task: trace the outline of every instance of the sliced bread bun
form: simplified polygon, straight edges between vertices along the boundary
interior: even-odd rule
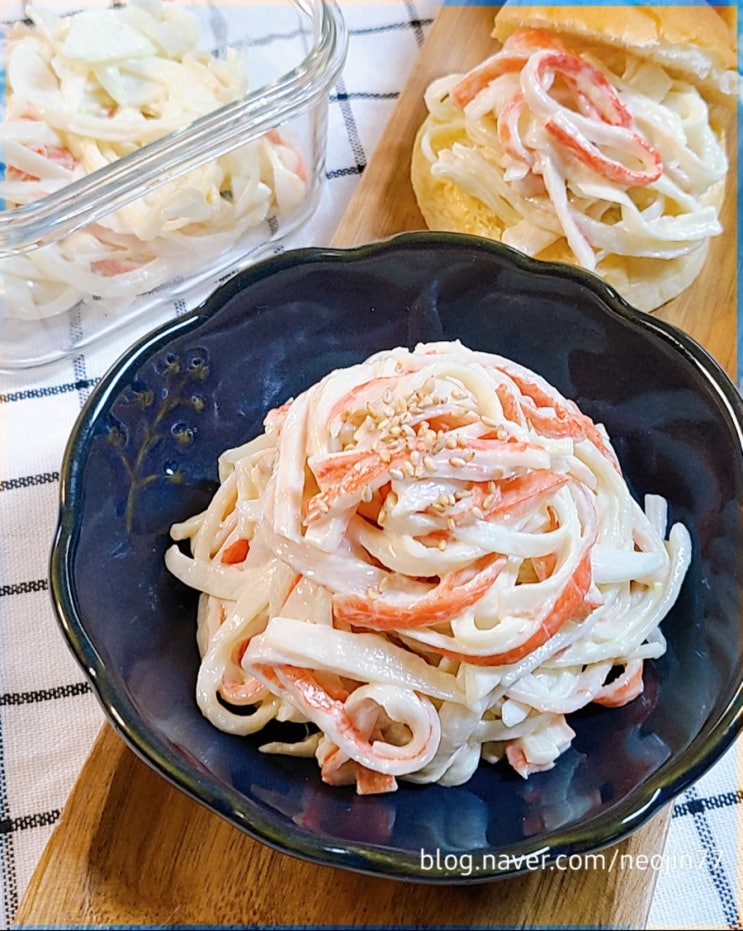
[[[496,15],[492,36],[502,43],[515,31],[525,26],[544,29],[559,34],[569,45],[573,39],[583,43],[606,45],[630,52],[634,55],[651,59],[665,67],[670,73],[696,85],[708,101],[720,102],[735,96],[737,90],[736,55],[730,28],[714,8],[704,3],[685,6],[634,6],[630,5],[552,6],[511,5],[506,3]]]

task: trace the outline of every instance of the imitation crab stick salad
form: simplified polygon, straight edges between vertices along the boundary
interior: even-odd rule
[[[28,22],[18,22],[8,31],[5,118],[0,129],[6,171],[0,181],[0,197],[6,209],[22,207],[60,189],[223,106],[244,98],[247,88],[244,55],[229,48],[221,58],[198,49],[199,23],[193,13],[153,0],[134,0],[125,6],[89,9],[65,17],[34,6],[27,10]],[[289,214],[307,195],[306,165],[294,137],[278,126],[258,139],[151,190],[147,195],[52,245],[0,260],[7,313],[26,319],[38,319],[62,313],[89,296],[106,299],[109,309],[147,292],[230,248],[242,235],[273,217]]]
[[[424,94],[428,115],[418,132],[411,173],[418,201],[429,226],[488,235],[534,257],[570,262],[603,276],[640,310],[651,310],[685,288],[700,271],[711,239],[723,232],[719,217],[728,165],[722,136],[712,123],[709,104],[694,85],[671,75],[664,64],[607,49],[568,41],[546,29],[529,27],[513,30],[496,53],[466,73],[450,74],[432,81]]]
[[[457,340],[379,352],[360,364],[333,371],[312,387],[267,414],[263,434],[220,455],[218,489],[205,511],[173,526],[164,561],[173,575],[200,592],[197,637],[201,660],[195,694],[201,711],[216,727],[239,736],[258,733],[270,722],[303,722],[308,734],[297,741],[265,741],[263,752],[315,757],[325,783],[355,786],[359,794],[393,792],[398,779],[455,786],[467,781],[481,762],[505,761],[523,777],[551,767],[575,737],[567,717],[592,702],[612,709],[642,694],[644,662],[666,651],[660,623],[676,600],[692,554],[689,534],[680,522],[668,528],[666,499],[651,493],[640,506],[631,495],[606,431],[536,373],[503,357],[469,349]]]

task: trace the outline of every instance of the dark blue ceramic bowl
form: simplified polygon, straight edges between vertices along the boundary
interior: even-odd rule
[[[415,232],[352,250],[303,249],[269,259],[232,279],[195,312],[150,334],[125,355],[98,385],[79,420],[63,460],[61,513],[51,561],[52,596],[64,633],[114,726],[136,752],[172,783],[244,831],[278,849],[320,863],[418,881],[468,882],[501,876],[615,843],[639,827],[712,765],[738,734],[741,715],[740,583],[743,404],[731,381],[696,343],[669,325],[634,311],[602,282],[576,269],[534,262],[503,246],[466,236]],[[657,492],[669,499],[672,521],[684,521],[693,536],[694,557],[678,602],[663,624],[668,653],[647,666],[645,694],[621,709],[590,708],[569,718],[578,736],[553,770],[523,780],[505,767],[482,764],[470,782],[457,788],[405,784],[390,796],[357,797],[353,789],[324,786],[314,762],[259,754],[265,735],[245,739],[220,733],[202,717],[193,698],[198,659],[195,637],[196,596],[166,572],[163,562],[170,525],[205,507],[215,489],[217,455],[261,431],[264,412],[307,387],[333,368],[355,363],[384,347],[457,337],[472,348],[500,353],[537,371],[609,429],[633,493]]]

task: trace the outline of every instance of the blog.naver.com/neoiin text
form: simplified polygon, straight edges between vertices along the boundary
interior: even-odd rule
[[[724,859],[722,850],[678,854],[674,853],[639,854],[623,853],[617,847],[613,850],[583,853],[550,855],[544,852],[516,855],[497,853],[445,852],[438,848],[428,850],[420,848],[420,868],[422,872],[443,873],[465,877],[480,873],[491,874],[538,870],[547,870],[563,872],[587,869],[611,872],[616,870],[664,873],[715,869]]]

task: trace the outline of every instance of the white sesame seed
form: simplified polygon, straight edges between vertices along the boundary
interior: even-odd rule
[[[398,480],[402,480],[404,478],[404,474],[402,470],[394,467],[389,470],[392,477]]]
[[[466,465],[465,460],[460,457],[449,457],[449,463],[452,467],[456,468],[460,468]]]

